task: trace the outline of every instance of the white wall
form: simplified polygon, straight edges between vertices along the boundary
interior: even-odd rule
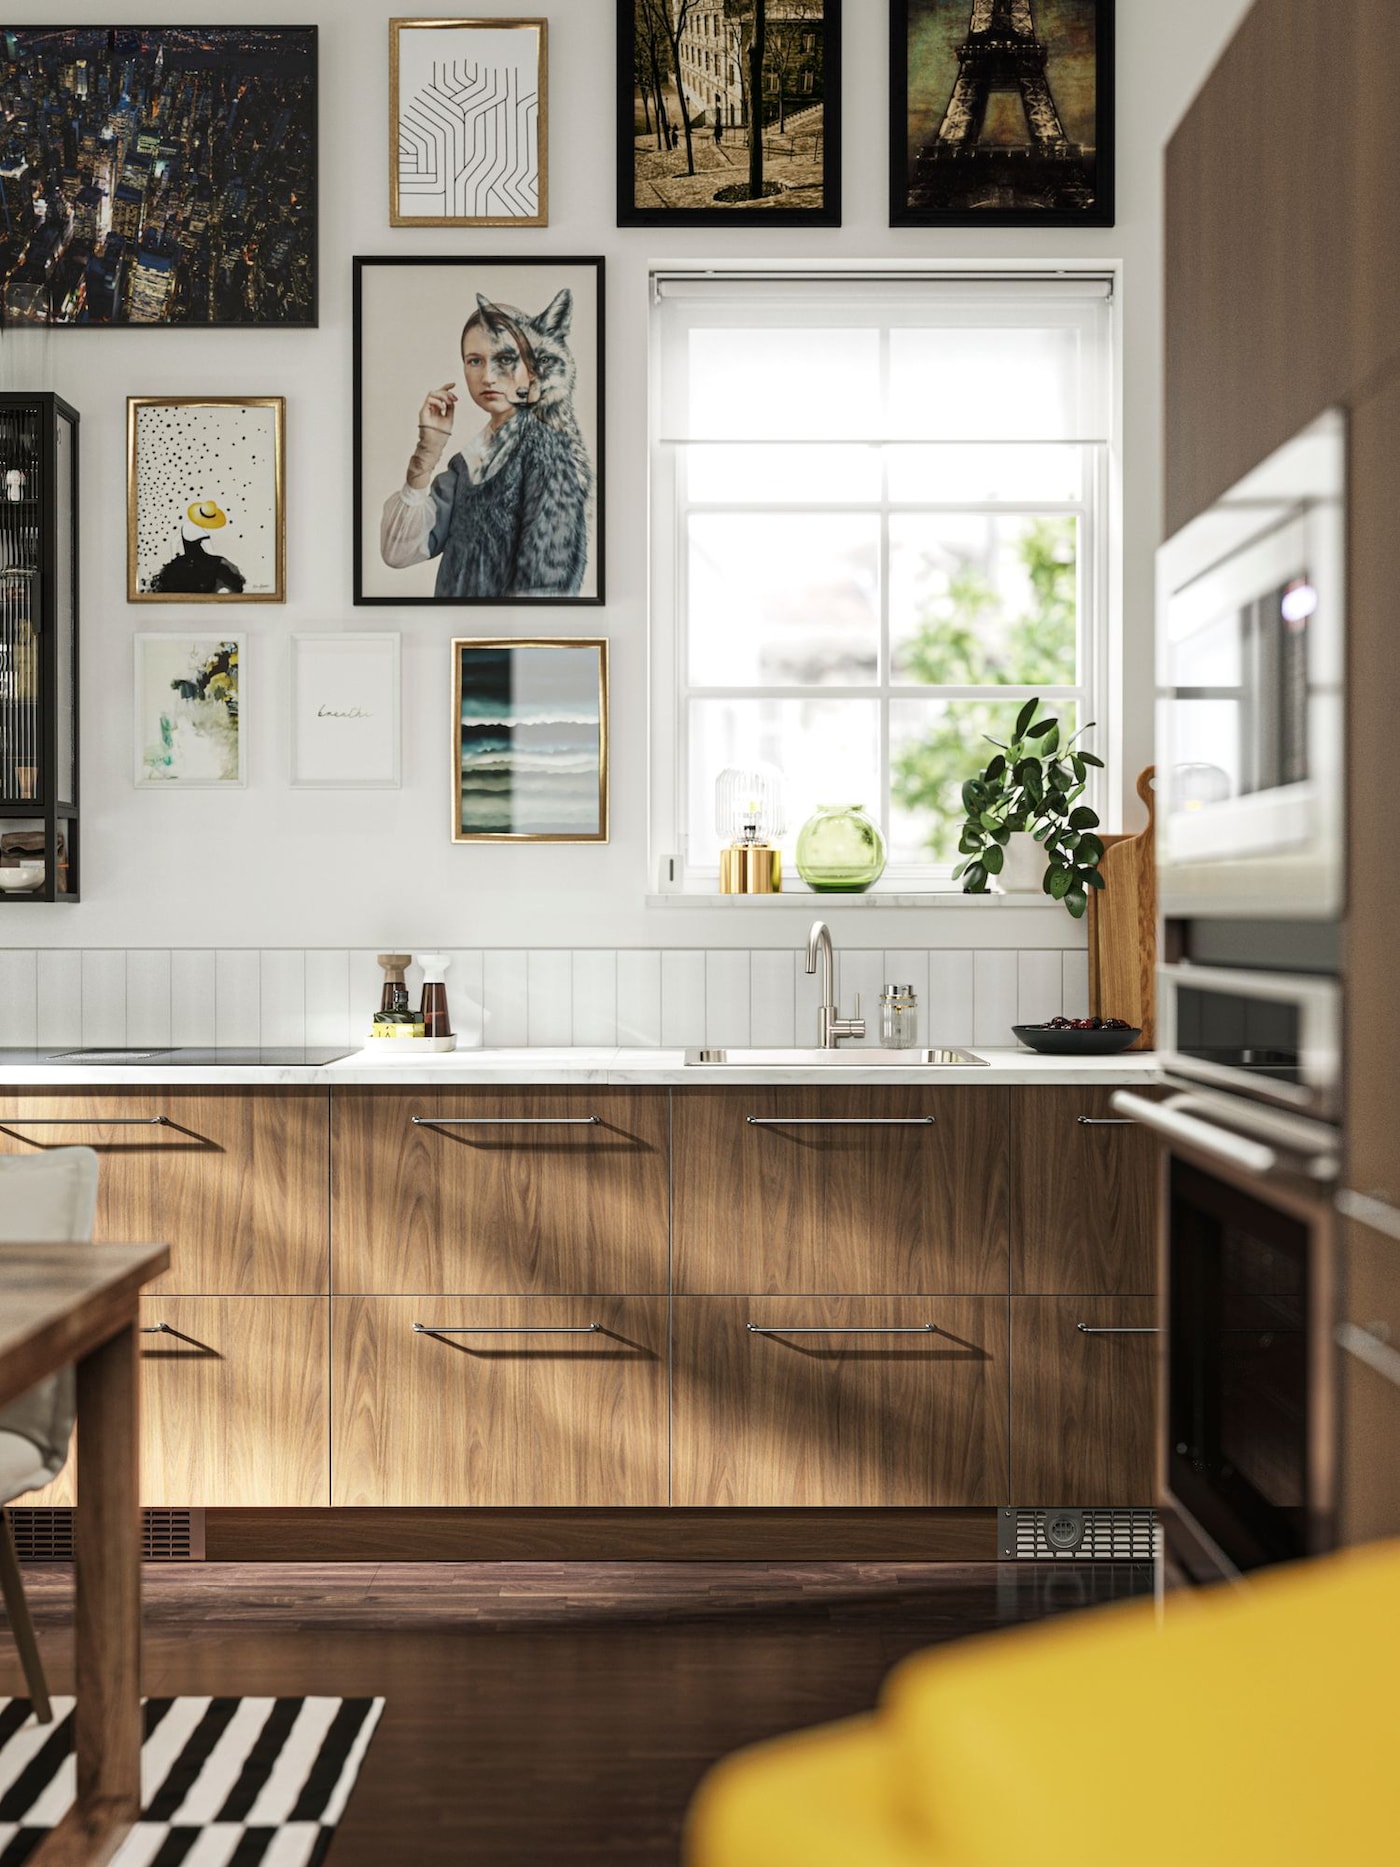
[[[0,343],[0,386],[56,388],[82,411],[84,901],[75,907],[1,904],[0,944],[16,947],[589,947],[792,947],[802,918],[790,911],[647,910],[646,813],[646,270],[651,261],[701,257],[1122,259],[1124,288],[1124,765],[1129,776],[1150,756],[1151,561],[1160,526],[1161,148],[1247,7],[1245,0],[1118,0],[1118,227],[1080,232],[891,231],[886,224],[887,10],[883,0],[847,0],[845,28],[845,226],[837,232],[778,228],[620,231],[614,225],[614,0],[554,0],[551,27],[551,227],[539,232],[391,230],[387,223],[387,8],[362,1],[256,0],[250,20],[321,25],[320,329],[313,331],[9,331]],[[449,640],[454,633],[510,633],[521,625],[511,611],[358,610],[351,607],[351,257],[353,253],[605,254],[608,261],[608,606],[548,613],[551,634],[608,634],[612,644],[613,839],[609,847],[455,847],[448,841]],[[141,394],[283,393],[289,405],[288,604],[220,612],[252,640],[248,681],[250,788],[230,793],[140,794],[131,785],[131,636],[139,628],[209,627],[207,610],[131,608],[124,601],[124,398]],[[286,695],[291,630],[327,626],[401,629],[404,637],[404,788],[389,794],[290,790]],[[831,917],[838,938],[868,948],[966,946],[972,927],[965,910],[872,910]],[[138,7],[85,4],[71,10],[83,23],[187,21],[188,4],[146,0]],[[14,0],[8,23],[54,23],[53,0]],[[1023,944],[1060,946],[1058,927]],[[236,24],[233,5],[199,11]]]

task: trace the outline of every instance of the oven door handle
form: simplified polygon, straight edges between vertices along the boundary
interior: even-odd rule
[[[1275,1150],[1191,1115],[1181,1113],[1125,1091],[1116,1091],[1112,1097],[1112,1108],[1148,1127],[1167,1140],[1193,1147],[1228,1165],[1258,1176],[1272,1174],[1281,1164]]]

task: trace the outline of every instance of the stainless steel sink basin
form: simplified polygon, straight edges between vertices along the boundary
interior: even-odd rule
[[[816,1048],[690,1048],[685,1053],[685,1065],[739,1068],[749,1067],[914,1068],[947,1067],[989,1067],[985,1059],[965,1049],[932,1048],[912,1049],[888,1049],[854,1045],[833,1050]]]

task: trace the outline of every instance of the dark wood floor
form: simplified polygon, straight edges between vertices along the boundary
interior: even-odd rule
[[[712,1760],[752,1740],[869,1708],[889,1667],[917,1648],[1151,1589],[1151,1570],[1088,1565],[740,1564],[508,1564],[456,1565],[151,1565],[146,1572],[145,1690],[152,1694],[383,1694],[387,1707],[331,1855],[331,1867],[573,1867],[676,1867],[681,1817],[694,1786]],[[36,1564],[25,1575],[54,1689],[71,1691],[70,1571]],[[0,1696],[24,1691],[7,1633],[0,1631]]]

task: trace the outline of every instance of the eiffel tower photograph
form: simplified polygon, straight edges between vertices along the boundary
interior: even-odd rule
[[[892,23],[891,220],[892,225],[1112,225],[1113,0],[895,0]]]

